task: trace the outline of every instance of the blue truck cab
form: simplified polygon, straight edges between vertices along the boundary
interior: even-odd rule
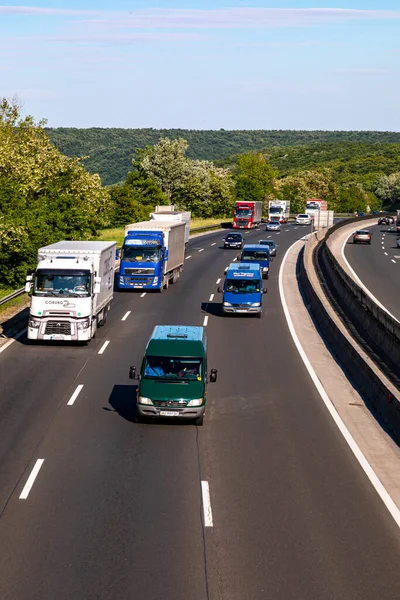
[[[218,288],[218,292],[223,294],[222,301],[222,314],[250,314],[260,318],[262,313],[262,304],[263,294],[268,291],[262,288],[262,272],[258,263],[231,263],[227,271],[223,289]]]
[[[262,274],[263,279],[269,279],[270,259],[270,254],[269,247],[264,245],[256,244],[246,244],[243,248],[241,253],[238,258],[239,263],[255,264],[259,264]]]
[[[158,289],[163,278],[163,268],[166,250],[164,244],[164,236],[162,232],[152,231],[130,231],[125,238],[123,246],[121,250],[121,259],[118,284],[120,289]]]

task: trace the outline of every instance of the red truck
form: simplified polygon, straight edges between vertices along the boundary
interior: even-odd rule
[[[249,229],[258,228],[261,223],[263,203],[262,201],[237,201],[233,213],[234,216],[233,221],[233,228],[244,228]]]

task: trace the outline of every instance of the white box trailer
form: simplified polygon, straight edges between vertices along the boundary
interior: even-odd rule
[[[155,220],[165,222],[173,221],[184,222],[185,224],[185,241],[186,247],[189,241],[190,231],[190,227],[191,213],[188,211],[174,211],[174,205],[170,206],[156,206],[155,212],[150,213],[150,220]]]
[[[31,302],[28,329],[28,339],[37,340],[70,341],[89,341],[95,334],[97,327],[105,324],[113,296],[114,282],[114,271],[116,255],[116,242],[90,241],[61,241],[39,249],[37,265],[34,275],[27,277],[26,291],[31,291]]]
[[[161,278],[160,285],[167,287],[169,281],[176,281],[180,275],[184,261],[185,251],[185,235],[186,223],[182,221],[171,221],[167,222],[163,221],[151,220],[151,221],[135,223],[125,227],[125,236],[124,247],[129,244],[131,249],[136,243],[132,232],[147,232],[147,241],[142,236],[139,247],[143,247],[146,243],[151,244],[158,238],[164,249],[164,258],[160,258],[153,264],[153,271],[152,276]],[[137,268],[150,268],[152,265],[150,262],[143,263],[136,262]],[[124,261],[124,253],[123,255],[120,268],[124,271],[128,266]],[[147,282],[149,286],[153,287],[154,283]]]

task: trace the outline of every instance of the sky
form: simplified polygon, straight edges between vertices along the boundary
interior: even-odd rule
[[[342,0],[283,0],[283,5],[275,0],[23,0],[24,4],[0,0],[0,97],[17,95],[22,102],[24,113],[47,121],[50,127],[92,127],[217,129],[400,130],[400,1]]]

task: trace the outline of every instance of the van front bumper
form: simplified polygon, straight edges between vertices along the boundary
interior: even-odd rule
[[[198,407],[188,407],[180,408],[172,406],[162,407],[158,407],[150,405],[144,405],[138,404],[136,409],[138,414],[143,417],[164,418],[196,419],[202,416],[205,411],[205,405]]]
[[[223,306],[222,308],[222,312],[228,314],[256,314],[261,313],[262,309],[262,307],[251,307],[247,308],[237,307],[231,307]]]

